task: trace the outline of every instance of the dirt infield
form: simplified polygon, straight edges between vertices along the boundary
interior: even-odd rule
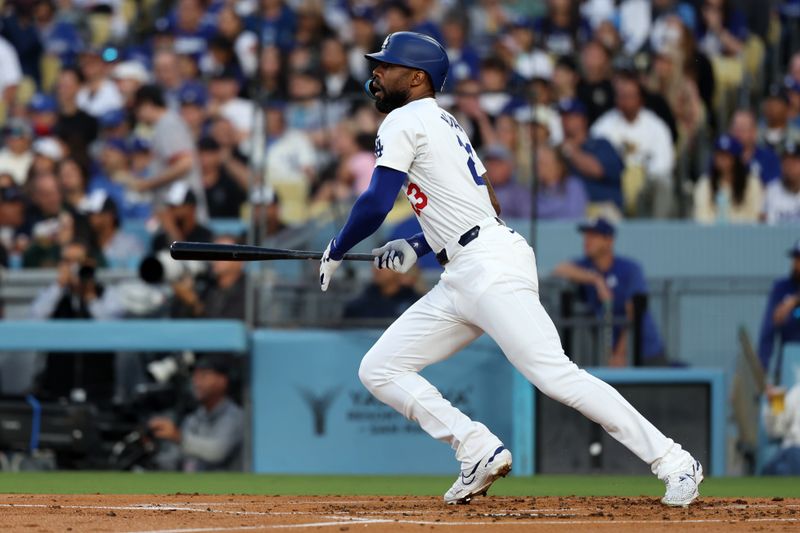
[[[0,529],[4,532],[127,532],[168,533],[262,531],[286,529],[294,531],[366,531],[370,532],[439,530],[444,531],[496,531],[505,533],[586,530],[619,531],[703,530],[708,532],[737,531],[791,531],[800,528],[800,499],[730,499],[706,498],[685,509],[664,508],[655,498],[581,497],[481,497],[468,506],[445,506],[438,497],[395,497],[219,496],[176,494],[167,496],[95,495],[0,495]]]

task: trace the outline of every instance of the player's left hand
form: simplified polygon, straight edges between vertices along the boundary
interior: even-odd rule
[[[341,260],[335,260],[330,257],[333,240],[331,240],[326,248],[320,261],[320,267],[319,271],[320,275],[320,287],[323,292],[327,291],[329,284],[334,273],[341,263]]]
[[[410,243],[404,239],[399,239],[388,242],[384,246],[372,250],[372,253],[375,257],[374,263],[376,268],[380,269],[387,268],[396,272],[405,273],[409,271],[416,262],[417,258],[416,252]]]

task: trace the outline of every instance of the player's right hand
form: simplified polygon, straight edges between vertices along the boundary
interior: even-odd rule
[[[371,253],[375,258],[374,263],[376,268],[381,269],[386,268],[401,273],[407,273],[417,261],[417,254],[413,247],[404,239],[397,239],[389,242],[379,248],[373,249]]]

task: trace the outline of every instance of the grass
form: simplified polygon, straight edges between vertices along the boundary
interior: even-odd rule
[[[171,473],[68,472],[0,473],[0,493],[83,494],[172,494],[176,493],[284,495],[442,495],[454,480],[448,477],[405,476],[401,477],[375,476],[303,476],[218,473],[191,474]],[[511,496],[601,496],[605,495],[628,496],[659,496],[664,486],[654,477],[611,476],[541,475],[532,477],[511,477],[500,481],[492,488],[492,494]],[[706,496],[733,497],[800,497],[800,478],[774,478],[709,478],[702,484],[701,493]]]

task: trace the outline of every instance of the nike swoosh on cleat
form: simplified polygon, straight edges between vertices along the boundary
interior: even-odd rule
[[[477,469],[479,467],[479,463],[477,463],[470,472],[466,474],[462,471],[461,473],[462,483],[466,485],[468,485],[474,482]],[[468,481],[466,480],[470,477],[472,477],[473,478]]]

